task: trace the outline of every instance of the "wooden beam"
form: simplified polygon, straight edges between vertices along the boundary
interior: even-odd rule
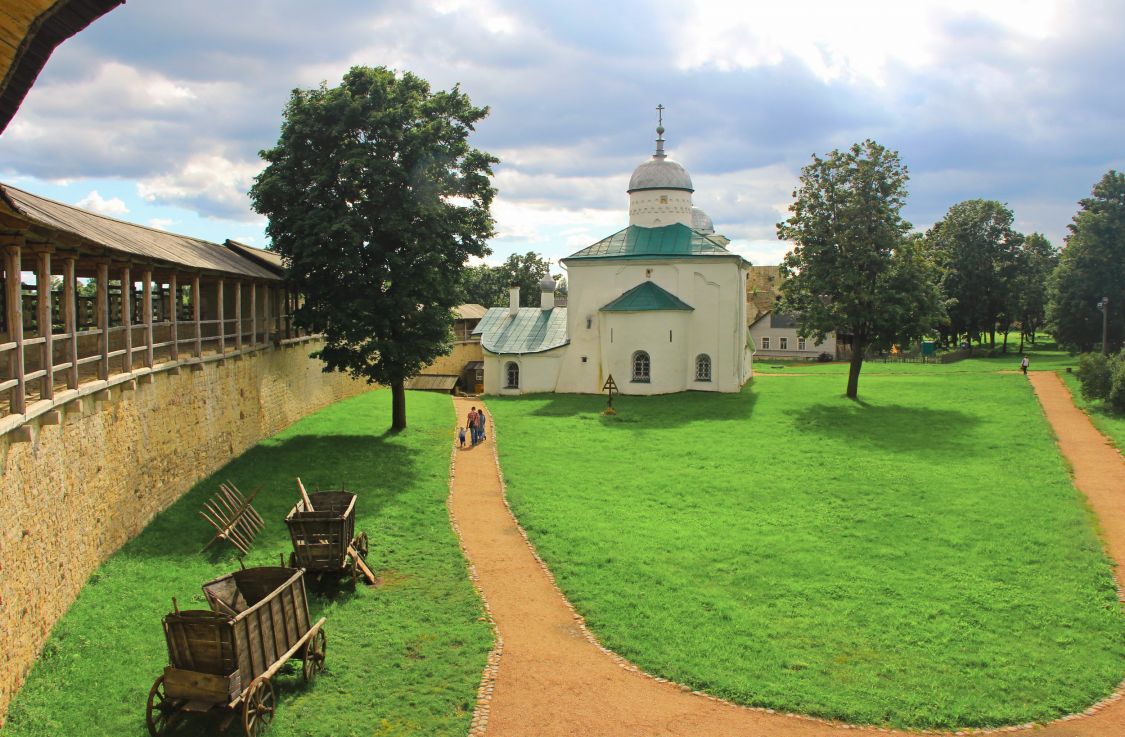
[[[108,379],[109,373],[109,317],[108,294],[108,261],[102,260],[97,263],[97,295],[96,299],[97,319],[99,331],[99,342],[101,357],[98,366],[98,378],[102,380]]]
[[[217,308],[218,330],[218,351],[220,355],[225,353],[224,291],[224,280],[220,277],[217,281]]]
[[[79,380],[77,323],[76,276],[76,258],[72,256],[65,256],[64,261],[64,316],[65,330],[69,334],[68,347],[68,358],[70,366],[67,372],[67,383],[68,389],[77,389]]]
[[[197,272],[192,279],[192,295],[193,316],[195,331],[194,335],[195,339],[194,350],[194,355],[196,359],[201,358],[202,354],[201,328],[200,287],[200,278]]]
[[[250,282],[250,313],[251,331],[250,342],[252,346],[258,345],[257,334],[258,336],[257,323],[257,303],[256,282]]]
[[[178,360],[178,311],[180,303],[177,276],[173,271],[169,276],[170,301],[169,306],[170,336],[171,344],[170,357],[173,361]]]
[[[152,315],[153,311],[152,292],[152,269],[146,266],[141,273],[143,284],[143,291],[142,306],[144,314],[143,319],[146,351],[145,352],[145,366],[151,369],[154,364],[153,333]]]
[[[122,373],[130,373],[132,369],[132,350],[133,344],[132,337],[132,284],[130,266],[126,265],[121,268],[120,276],[121,288],[121,316],[124,339],[124,353],[122,359]]]
[[[236,332],[235,343],[236,351],[241,352],[243,346],[242,299],[242,284],[240,279],[235,284],[235,314]]]
[[[17,381],[16,385],[10,389],[10,413],[15,414],[23,414],[26,409],[26,395],[23,335],[23,319],[21,285],[21,247],[17,245],[7,246],[5,253],[5,275],[6,319],[9,341],[16,344],[14,349],[9,352],[9,376]]]
[[[264,313],[264,343],[270,343],[271,327],[271,306],[272,296],[274,289],[271,285],[265,284]]]
[[[54,374],[53,369],[53,332],[51,283],[51,252],[49,248],[38,249],[37,292],[38,319],[39,335],[45,339],[41,346],[41,368],[46,372],[41,380],[40,398],[46,400],[53,399]]]

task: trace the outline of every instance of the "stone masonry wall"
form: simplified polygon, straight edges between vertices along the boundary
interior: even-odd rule
[[[61,424],[41,426],[32,419],[32,443],[12,443],[11,433],[0,437],[0,654],[0,725],[9,703],[59,617],[65,612],[96,567],[198,481],[249,447],[317,409],[371,388],[340,373],[323,374],[320,362],[307,356],[319,343],[304,343],[259,351],[236,359],[203,364],[203,371],[158,372],[132,390],[113,387],[108,401],[97,401],[90,395],[63,406]]]

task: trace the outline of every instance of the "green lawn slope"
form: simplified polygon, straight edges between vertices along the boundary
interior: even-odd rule
[[[859,403],[845,400],[843,376],[759,377],[739,395],[689,394],[614,400],[620,415],[603,418],[604,398],[584,396],[489,397],[509,496],[515,511],[566,593],[605,644],[646,670],[736,702],[856,722],[918,728],[989,726],[1048,719],[1081,710],[1110,693],[1125,675],[1125,625],[1107,560],[1083,499],[1074,487],[1027,381],[1019,375],[920,372],[861,379]]]
[[[273,565],[292,548],[283,518],[297,498],[294,477],[300,476],[309,489],[345,486],[358,494],[357,527],[371,536],[370,563],[385,581],[379,588],[308,583],[313,617],[327,616],[327,670],[308,688],[298,672],[278,676],[279,706],[270,736],[464,735],[468,729],[479,679],[491,644],[491,635],[446,514],[452,409],[448,397],[424,393],[409,394],[410,429],[398,435],[385,433],[390,417],[390,393],[381,389],[332,405],[254,447],[195,488],[98,569],[55,630],[11,708],[2,737],[147,736],[144,718],[147,691],[168,660],[160,621],[176,595],[182,608],[206,608],[199,584],[237,568],[237,560],[228,548],[199,553],[211,532],[196,512],[222,479],[231,479],[244,493],[263,485],[255,505],[267,523],[247,559],[247,565]],[[174,734],[215,735],[216,721],[189,717]],[[66,550],[59,550],[59,565],[66,565]]]

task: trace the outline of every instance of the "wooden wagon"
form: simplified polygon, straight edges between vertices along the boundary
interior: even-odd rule
[[[356,495],[342,489],[338,491],[318,491],[308,495],[308,501],[301,498],[284,519],[290,531],[293,548],[289,561],[290,567],[300,567],[318,574],[329,572],[350,572],[354,582],[361,576],[374,579],[365,561],[368,550],[368,539],[366,533],[355,534],[355,515]]]
[[[310,682],[324,666],[326,647],[323,618],[311,624],[302,570],[282,567],[264,567],[241,570],[202,585],[211,610],[198,611],[176,611],[164,617],[163,623],[170,664],[154,683],[147,699],[146,722],[153,737],[160,735],[185,713],[223,712],[222,730],[240,715],[246,737],[256,737],[264,732],[273,718],[276,703],[271,679],[290,658],[301,658],[303,678]]]

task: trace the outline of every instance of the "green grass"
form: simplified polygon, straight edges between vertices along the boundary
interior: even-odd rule
[[[489,399],[512,507],[568,596],[605,644],[648,671],[737,702],[857,722],[919,728],[986,726],[1044,720],[1083,709],[1112,691],[1125,674],[1125,625],[1107,560],[1084,501],[1074,488],[1027,381],[1017,374],[926,374],[861,381],[861,403],[843,400],[841,377],[759,378],[739,395],[690,394],[615,399],[617,418],[600,417],[604,398],[563,395]]]
[[[11,707],[3,737],[112,736],[146,735],[144,707],[148,689],[168,661],[160,622],[176,595],[182,608],[204,608],[201,583],[238,567],[229,549],[199,554],[211,531],[195,512],[221,479],[231,479],[245,493],[262,483],[255,505],[267,522],[247,559],[247,565],[277,565],[278,554],[292,549],[283,517],[297,499],[294,478],[300,475],[309,489],[345,486],[358,493],[357,528],[367,531],[371,540],[370,563],[387,581],[376,588],[308,583],[313,617],[327,616],[327,670],[308,688],[298,672],[277,677],[280,705],[270,736],[464,735],[468,729],[480,675],[492,638],[445,512],[453,410],[447,396],[411,392],[409,399],[411,428],[398,435],[384,433],[390,417],[390,392],[377,390],[333,405],[254,447],[188,493],[96,571],[66,615],[58,622],[40,658]],[[190,717],[176,735],[215,734],[215,721]],[[66,565],[66,550],[59,550],[59,565]]]
[[[989,373],[1003,370],[1012,371],[1018,370],[1021,358],[1017,345],[1009,345],[1009,353],[1004,355],[972,357],[946,364],[884,362],[878,359],[865,360],[862,368],[860,381],[862,389],[864,376],[875,374],[894,374],[923,375],[951,373]],[[775,360],[758,356],[754,362],[754,370],[769,373],[810,373],[847,374],[849,369],[848,361],[835,361],[827,363]],[[1030,358],[1030,370],[1058,370],[1077,366],[1077,357],[1057,348],[1053,342],[1041,340],[1037,345],[1026,344],[1024,354]]]
[[[1125,454],[1125,414],[1113,412],[1105,406],[1105,402],[1101,400],[1088,401],[1082,397],[1080,382],[1075,374],[1062,371],[1059,374],[1070,391],[1075,404],[1088,414],[1096,428],[1113,442],[1118,449]]]

